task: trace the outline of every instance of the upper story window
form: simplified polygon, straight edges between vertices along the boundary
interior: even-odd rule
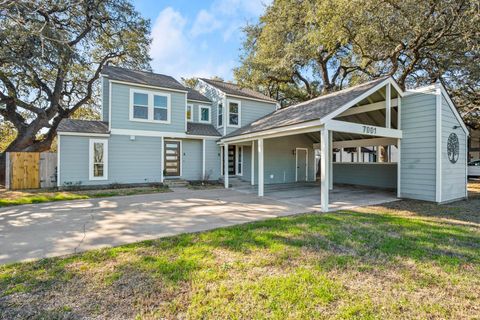
[[[166,123],[170,123],[170,111],[171,99],[170,94],[135,89],[131,89],[130,92],[131,99],[130,108],[130,120],[133,121],[151,122]]]
[[[228,104],[228,125],[230,126],[239,127],[240,125],[240,118],[241,106],[240,101],[229,101]]]
[[[136,119],[148,119],[148,94],[136,92],[134,92],[133,97],[133,117]]]
[[[222,127],[223,125],[223,104],[221,103],[218,104],[217,121],[217,125],[218,127]]]
[[[208,106],[199,106],[199,122],[208,123],[210,123],[210,107]]]
[[[188,103],[186,113],[186,117],[187,121],[193,121],[193,105],[189,104]]]
[[[104,180],[108,179],[108,140],[104,139],[89,139],[89,180]]]

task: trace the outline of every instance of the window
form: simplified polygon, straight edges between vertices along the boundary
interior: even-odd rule
[[[208,106],[199,106],[199,122],[209,123],[210,121],[210,107]]]
[[[192,121],[193,119],[193,105],[189,105],[191,104],[187,105],[186,117],[187,121]]]
[[[167,121],[168,119],[168,100],[167,96],[154,95],[154,99],[153,109],[154,111],[153,116],[154,120],[159,121]]]
[[[170,100],[171,102],[170,94],[166,93],[161,93],[150,91],[131,89],[130,92],[130,121],[153,122],[170,123]]]
[[[228,104],[228,125],[231,126],[236,126],[236,127],[240,126],[240,102],[236,102],[230,101]]]
[[[217,123],[218,127],[222,127],[223,125],[223,105],[224,104],[220,103],[218,105],[218,116]]]
[[[89,146],[89,180],[106,180],[108,177],[108,140],[94,139],[90,139]]]
[[[148,119],[148,94],[136,92],[134,92],[133,99],[133,118],[138,119]]]

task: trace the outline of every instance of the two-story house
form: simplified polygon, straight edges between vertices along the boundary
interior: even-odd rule
[[[223,154],[218,143],[219,138],[277,109],[276,101],[259,93],[224,82],[204,79],[200,80],[198,91],[185,87],[171,76],[116,67],[106,66],[101,75],[101,121],[91,121],[66,119],[61,122],[58,128],[58,186],[74,185],[92,185],[117,183],[126,184],[162,182],[166,179],[201,180],[218,180],[222,174]],[[231,148],[231,174],[243,175],[245,150],[240,145]]]

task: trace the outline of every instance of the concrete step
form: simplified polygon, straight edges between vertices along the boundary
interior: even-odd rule
[[[164,184],[171,188],[174,187],[185,187],[189,184],[188,181],[181,179],[165,179],[164,182]]]

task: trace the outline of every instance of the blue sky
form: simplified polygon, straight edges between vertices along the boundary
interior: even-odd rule
[[[179,0],[175,1],[161,0],[138,0],[133,2],[138,11],[145,17],[151,20],[153,41],[150,54],[153,59],[152,66],[154,72],[169,74],[180,80],[180,77],[198,76],[202,77],[219,76],[227,80],[233,80],[232,69],[239,64],[239,55],[243,37],[241,27],[249,23],[255,23],[263,12],[270,0]]]

